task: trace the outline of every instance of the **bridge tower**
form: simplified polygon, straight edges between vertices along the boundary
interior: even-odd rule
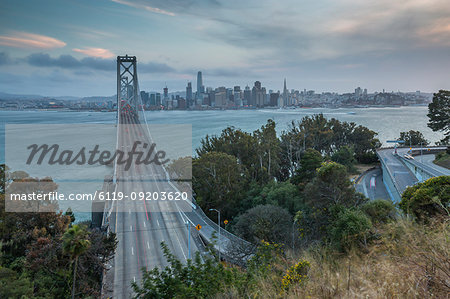
[[[136,56],[130,56],[127,55],[123,56],[117,56],[117,96],[118,118],[119,123],[122,123],[122,117],[127,114],[132,118],[138,121],[139,95],[139,89],[137,75],[137,63]]]

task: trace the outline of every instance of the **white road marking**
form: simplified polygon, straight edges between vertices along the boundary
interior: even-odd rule
[[[144,223],[144,227],[146,227],[146,222],[144,220],[143,225]]]
[[[129,214],[131,214],[131,210],[129,208]]]
[[[160,221],[156,220],[157,221],[157,225],[160,226],[159,222]]]
[[[149,242],[147,240],[147,245],[148,249],[150,249]]]
[[[132,255],[134,255],[134,252],[133,247],[131,247]]]
[[[135,283],[136,281],[136,279],[134,275],[133,279]]]
[[[130,229],[132,232],[133,228],[132,230],[132,225],[130,225]]]
[[[183,245],[181,243],[177,233],[175,231],[175,235],[177,239],[181,249],[183,255],[186,260],[187,258],[185,254],[183,249]]]

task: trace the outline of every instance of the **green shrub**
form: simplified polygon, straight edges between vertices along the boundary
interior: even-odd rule
[[[395,219],[396,211],[395,207],[391,200],[386,200],[378,199],[376,200],[370,201],[364,204],[361,209],[364,213],[370,217],[371,221],[375,224],[386,223],[390,221]]]
[[[132,286],[135,293],[135,298],[213,298],[219,293],[232,286],[240,293],[249,285],[248,276],[235,268],[227,268],[222,264],[211,258],[205,257],[203,261],[198,251],[193,260],[188,260],[185,265],[171,253],[166,244],[162,241],[161,246],[165,257],[170,265],[162,269],[156,267],[152,270],[147,271],[143,269],[143,281],[139,284],[133,281]]]
[[[404,213],[415,216],[420,221],[427,222],[430,218],[449,217],[450,191],[450,176],[442,176],[438,177],[434,177],[408,188],[403,192],[401,201],[399,205]]]
[[[329,234],[332,244],[336,247],[341,250],[346,251],[353,246],[366,242],[366,238],[368,233],[372,226],[371,219],[360,210],[346,209],[338,215],[336,219],[332,222],[331,227]]]

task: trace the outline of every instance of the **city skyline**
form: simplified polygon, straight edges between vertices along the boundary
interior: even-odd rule
[[[37,3],[20,0],[0,3],[0,91],[17,94],[39,94],[51,96],[70,96],[109,95],[115,92],[115,55],[137,55],[141,89],[160,90],[167,84],[171,90],[184,91],[188,81],[196,82],[196,71],[202,70],[205,86],[252,86],[255,80],[261,81],[267,89],[282,90],[284,77],[291,88],[344,93],[353,91],[356,86],[364,86],[370,91],[391,90],[435,92],[440,89],[450,89],[450,17],[450,6],[443,0],[408,0],[397,3],[381,0],[370,3],[361,3],[355,0],[315,3],[292,1],[275,2],[271,0],[238,2],[234,1],[153,1],[149,0],[47,1]]]

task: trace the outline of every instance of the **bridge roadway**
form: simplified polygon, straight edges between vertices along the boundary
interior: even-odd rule
[[[421,155],[416,155],[414,159],[407,159],[403,156],[409,152],[409,148],[397,148],[397,154],[394,154],[394,148],[387,148],[385,149],[379,149],[377,153],[380,160],[385,166],[389,176],[394,182],[394,188],[398,190],[397,195],[400,196],[408,186],[412,186],[420,181],[413,172],[407,167],[405,163],[410,163],[419,168],[423,169],[432,176],[450,175],[450,171],[442,167],[433,164],[431,156],[435,156],[431,154],[424,155],[421,159]],[[424,154],[427,153],[430,148],[422,148]],[[440,148],[436,147],[432,150],[445,150],[445,147]],[[420,150],[420,148],[414,148],[415,151]],[[396,192],[396,190],[390,190],[391,193]]]
[[[160,242],[165,242],[172,253],[180,260],[185,262],[188,256],[188,234],[186,222],[181,213],[168,210],[164,203],[158,200],[154,201],[124,199],[113,203],[114,210],[109,221],[111,230],[117,234],[118,243],[114,260],[114,298],[131,298],[133,293],[131,285],[133,281],[140,283],[142,278],[142,267],[149,270],[155,267],[163,268],[168,265],[160,246]],[[133,192],[150,192],[175,191],[168,181],[157,179],[165,177],[163,168],[153,163],[148,165],[132,163],[131,167],[126,171],[123,165],[118,165],[116,191],[129,196]],[[128,115],[123,115],[122,124],[118,128],[118,142],[119,148],[130,150],[135,141],[146,142],[151,145],[149,133]],[[190,241],[192,256],[198,249],[192,237]],[[193,229],[191,224],[188,229]]]
[[[439,176],[450,175],[450,170],[435,164],[432,162],[436,155],[428,153],[429,148],[425,147],[423,148],[414,148],[415,153],[419,153],[422,149],[423,155],[419,154],[414,155],[414,159],[407,160],[412,164],[426,171],[431,175],[435,176]],[[399,148],[398,153],[402,159],[405,159],[403,155],[409,153],[409,148]],[[447,147],[436,147],[432,149],[441,149],[443,152]]]
[[[193,236],[201,236],[202,240],[208,243],[215,242],[215,250],[220,250],[222,258],[234,262],[240,262],[247,257],[252,248],[251,244],[222,229],[220,240],[217,239],[219,227],[204,214],[201,208],[192,203],[191,199],[178,201],[144,200],[128,200],[114,201],[111,215],[108,220],[110,230],[117,234],[118,244],[116,251],[112,270],[114,274],[113,293],[113,298],[131,298],[133,293],[131,283],[135,282],[140,283],[142,279],[142,267],[149,270],[156,267],[162,268],[168,265],[167,261],[160,246],[160,242],[165,242],[170,250],[183,264],[189,256],[188,247],[188,229],[191,230],[190,246],[192,259],[199,248]],[[153,163],[148,165],[132,163],[130,168],[126,171],[124,165],[117,165],[116,172],[116,193],[122,192],[126,194],[144,192],[174,192],[179,191],[168,178],[167,173],[164,168]],[[130,151],[135,141],[152,144],[152,139],[146,127],[125,113],[118,125],[118,147],[124,151]],[[198,233],[194,227],[199,224],[203,227]]]
[[[401,161],[399,156],[393,154],[394,149],[382,149],[377,151],[378,156],[389,170],[391,176],[395,183],[399,193],[401,195],[408,186],[412,186],[418,182],[417,178],[414,175]],[[395,192],[392,189],[391,192]]]

